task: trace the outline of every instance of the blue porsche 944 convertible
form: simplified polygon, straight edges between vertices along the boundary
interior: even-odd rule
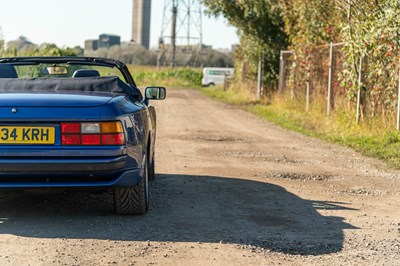
[[[149,100],[163,100],[167,94],[164,87],[147,87],[143,95],[136,85],[126,66],[122,62],[110,59],[75,57],[26,57],[24,58],[0,58],[0,194],[4,194],[18,189],[27,190],[41,188],[93,188],[113,192],[116,212],[120,214],[143,214],[147,212],[149,201],[149,182],[154,178],[156,123],[155,109],[149,104]]]

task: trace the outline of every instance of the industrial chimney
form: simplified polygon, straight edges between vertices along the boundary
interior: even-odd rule
[[[141,45],[147,49],[149,49],[150,41],[150,28],[151,6],[151,0],[133,0],[133,8],[132,31],[132,40],[137,43]]]

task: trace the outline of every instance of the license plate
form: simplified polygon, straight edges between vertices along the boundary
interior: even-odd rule
[[[23,126],[0,126],[0,144],[55,144],[55,127]]]

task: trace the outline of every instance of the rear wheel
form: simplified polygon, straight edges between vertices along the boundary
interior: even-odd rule
[[[130,188],[114,188],[114,201],[116,213],[121,214],[130,214],[139,215],[144,214],[148,211],[149,199],[149,174],[148,163],[146,160],[144,168],[144,175],[138,185]]]

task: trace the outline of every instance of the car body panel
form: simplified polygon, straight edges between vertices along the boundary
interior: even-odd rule
[[[115,97],[115,94],[109,93],[90,92],[78,94],[75,92],[74,94],[62,93],[5,93],[1,94],[0,101],[0,107],[68,107],[91,107],[102,106]]]

